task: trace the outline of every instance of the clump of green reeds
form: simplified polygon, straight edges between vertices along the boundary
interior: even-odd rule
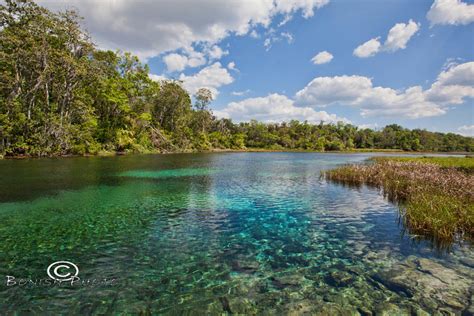
[[[441,242],[450,242],[461,238],[465,239],[474,240],[474,192],[472,188],[474,183],[474,175],[470,172],[463,171],[465,167],[459,169],[455,166],[446,166],[439,163],[431,163],[426,161],[409,159],[375,159],[374,163],[343,166],[325,173],[326,178],[345,184],[357,185],[366,184],[380,188],[389,199],[399,204],[402,217],[405,224],[411,233],[431,238]]]

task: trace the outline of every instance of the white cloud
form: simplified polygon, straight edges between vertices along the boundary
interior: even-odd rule
[[[311,59],[311,61],[315,64],[323,64],[328,63],[333,59],[333,55],[330,53],[326,51],[321,51],[323,52],[320,52]]]
[[[201,42],[211,45],[217,43],[231,34],[246,35],[257,26],[267,27],[276,16],[291,16],[299,12],[306,18],[313,16],[314,10],[322,7],[327,4],[329,0],[251,0],[233,1],[211,0],[206,1],[184,0],[177,1],[171,0],[139,1],[139,3],[128,0],[39,0],[38,3],[54,10],[73,9],[78,9],[81,16],[85,17],[84,24],[100,47],[110,49],[120,49],[130,51],[143,58],[148,58],[164,52],[191,47],[193,43]]]
[[[354,48],[353,54],[358,57],[363,58],[371,57],[381,51],[387,51],[392,52],[396,51],[400,49],[405,49],[407,44],[411,37],[417,33],[420,27],[420,24],[413,21],[412,19],[407,23],[397,23],[390,29],[385,42],[383,45],[380,42],[380,37],[374,38],[362,44],[355,49]]]
[[[220,117],[231,118],[236,121],[247,121],[254,119],[264,122],[276,122],[289,121],[293,119],[302,121],[306,120],[313,123],[318,123],[322,121],[329,123],[333,123],[340,121],[349,122],[347,119],[338,117],[333,114],[329,114],[324,111],[317,111],[308,107],[298,107],[294,106],[294,101],[283,95],[274,93],[264,97],[250,98],[237,102],[230,102],[224,109],[213,111],[216,116]]]
[[[291,33],[287,32],[282,32],[280,35],[287,40],[288,44],[289,44],[293,43],[294,39],[293,35]]]
[[[197,73],[193,75],[187,76],[183,74],[180,75],[179,80],[183,81],[183,85],[186,90],[191,94],[195,94],[199,88],[208,88],[212,93],[215,98],[218,94],[218,88],[224,85],[232,83],[234,79],[230,74],[227,69],[222,67],[221,63],[217,62],[213,64],[202,69]]]
[[[437,82],[443,85],[455,85],[470,86],[474,86],[474,62],[468,62],[466,63],[454,65],[447,69],[443,71],[438,75]]]
[[[358,125],[358,128],[361,129],[371,129],[375,130],[379,128],[379,125],[376,123],[371,123],[367,124],[362,124]]]
[[[181,71],[189,67],[193,68],[201,66],[207,63],[207,61],[217,60],[230,53],[228,50],[222,50],[218,45],[214,45],[210,47],[205,47],[201,52],[194,50],[193,47],[183,50],[183,54],[173,53],[168,54],[163,57],[163,61],[166,65],[169,72]]]
[[[255,38],[255,39],[260,37],[260,35],[255,31],[257,30],[252,30],[249,34],[250,37]]]
[[[278,25],[280,27],[284,25],[289,22],[292,18],[290,15],[286,15],[284,18]]]
[[[228,69],[236,71],[240,71],[236,68],[236,66],[235,62],[231,61],[233,62],[229,62],[227,66]]]
[[[192,67],[198,67],[205,64],[207,61],[205,56],[204,53],[195,51],[193,48],[186,50],[186,52],[188,55],[188,62],[187,66]]]
[[[430,101],[436,102],[443,105],[456,104],[462,104],[465,98],[474,98],[474,62],[468,62],[463,64],[455,65],[439,74],[437,80],[426,93],[427,97]]]
[[[208,53],[210,59],[220,59],[224,56],[229,54],[229,51],[225,50],[222,50],[219,46],[215,45],[214,45],[208,50],[207,54]]]
[[[274,43],[283,41],[284,39],[289,44],[293,43],[294,39],[293,35],[291,33],[287,32],[282,32],[278,34],[275,33],[275,30],[271,29],[267,34],[270,35],[264,41],[264,46],[266,50],[266,51],[270,50]]]
[[[163,57],[163,61],[166,65],[168,71],[172,72],[177,71],[181,71],[185,69],[186,68],[188,64],[188,60],[187,56],[181,55],[176,53],[173,53],[166,55]]]
[[[431,26],[438,24],[443,25],[465,25],[474,22],[474,4],[468,4],[463,2],[459,0],[435,0],[427,14],[427,18],[430,22]]]
[[[330,0],[315,0],[317,1],[309,0],[275,0],[275,9],[279,12],[284,15],[283,19],[278,25],[279,27],[284,25],[290,21],[291,21],[293,17],[293,13],[295,12],[295,7],[301,9],[303,14],[302,14],[304,18],[311,18],[314,14],[314,8],[318,9],[328,4]]]
[[[467,136],[474,137],[474,125],[465,125],[460,127],[459,126],[458,130],[461,135]]]
[[[250,92],[250,89],[246,89],[248,90],[240,91],[235,91],[231,92],[232,95],[237,96],[242,96]]]
[[[362,44],[355,49],[354,48],[353,54],[358,57],[363,58],[371,57],[372,56],[379,52],[381,45],[379,41],[379,37],[370,40]]]
[[[457,65],[463,61],[465,59],[459,58],[447,58],[446,62],[443,64],[442,69],[445,70],[449,69]]]
[[[272,41],[271,38],[266,38],[264,41],[264,47],[265,47],[267,51],[271,48]]]
[[[159,81],[168,80],[168,78],[162,75],[151,74],[151,73],[148,75],[151,80],[159,82]]]
[[[467,98],[474,98],[474,61],[455,66],[440,73],[436,81],[426,91],[419,86],[413,86],[401,91],[385,87],[374,87],[370,78],[359,76],[316,77],[304,88],[296,93],[296,105],[307,107],[323,107],[334,104],[348,105],[359,108],[362,116],[395,116],[413,118],[436,116],[446,113],[448,106],[463,104]]]
[[[311,18],[314,14],[314,8],[318,9],[328,4],[330,0],[275,0],[275,11],[281,13],[285,14],[287,16],[292,15],[296,11],[301,9],[303,13],[303,18]]]
[[[405,24],[406,23],[398,23],[393,26],[388,33],[387,38],[384,44],[384,49],[392,52],[401,49],[405,49],[407,43],[414,34],[419,30],[420,24],[413,21],[414,20],[409,20],[409,22]]]
[[[303,89],[297,92],[296,97],[298,105],[305,106],[324,107],[333,103],[339,103],[352,102],[358,98],[362,91],[366,91],[372,89],[372,84],[371,79],[361,76],[336,76],[334,77],[318,77],[314,79]]]

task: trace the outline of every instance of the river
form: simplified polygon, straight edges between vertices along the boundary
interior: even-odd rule
[[[21,313],[116,314],[220,314],[224,313],[265,314],[365,314],[376,313],[418,315],[446,312],[469,313],[473,311],[474,253],[472,246],[459,244],[441,250],[429,241],[411,235],[403,226],[397,206],[386,200],[377,189],[365,187],[354,188],[328,182],[320,176],[322,170],[351,162],[362,162],[372,154],[262,153],[217,153],[209,154],[136,155],[112,157],[6,160],[0,161],[0,274],[3,279],[0,288],[0,307],[3,314]],[[69,280],[52,283],[48,272],[58,279]],[[65,266],[54,269],[61,260]]]

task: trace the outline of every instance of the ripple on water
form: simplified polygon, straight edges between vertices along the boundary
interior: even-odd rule
[[[360,313],[415,314],[443,312],[468,313],[472,295],[474,250],[465,245],[454,245],[450,253],[438,253],[426,242],[414,242],[399,224],[397,209],[375,190],[363,187],[356,189],[324,182],[319,178],[320,170],[355,158],[342,155],[278,154],[235,154],[199,156],[160,156],[168,165],[177,160],[180,164],[174,169],[156,168],[158,158],[140,157],[139,168],[124,171],[124,166],[100,175],[101,183],[85,185],[80,189],[59,191],[36,199],[0,204],[0,274],[20,276],[44,276],[47,265],[58,260],[69,260],[79,265],[81,278],[118,278],[115,287],[35,288],[1,286],[0,304],[5,312],[58,312],[106,314],[121,313],[174,313],[215,314],[230,313],[255,314],[264,312],[273,314],[322,312],[328,314]]]

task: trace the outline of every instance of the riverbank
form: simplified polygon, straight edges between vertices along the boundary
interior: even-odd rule
[[[474,153],[466,152],[461,152],[419,151],[405,151],[398,149],[356,149],[336,151],[322,151],[299,149],[278,149],[256,148],[228,149],[216,148],[211,150],[201,151],[193,151],[189,150],[181,151],[171,151],[165,152],[158,150],[152,150],[140,152],[136,152],[130,151],[126,152],[108,151],[101,151],[96,154],[72,155],[74,154],[60,155],[39,156],[25,155],[15,155],[13,156],[0,154],[0,159],[16,159],[39,158],[57,158],[84,157],[100,157],[115,156],[132,155],[155,154],[170,154],[193,153],[223,153],[227,152],[231,153],[236,152],[291,152],[314,153],[342,153],[346,154],[369,153],[390,153],[404,155],[434,155],[438,154],[443,155],[461,155],[459,156],[473,155]]]
[[[474,241],[474,193],[471,188],[474,181],[474,158],[464,157],[378,157],[372,159],[373,163],[367,164],[346,165],[323,173],[327,179],[344,184],[357,186],[366,185],[380,188],[391,201],[398,203],[402,219],[411,234],[427,237],[441,243],[450,242],[464,239]]]

